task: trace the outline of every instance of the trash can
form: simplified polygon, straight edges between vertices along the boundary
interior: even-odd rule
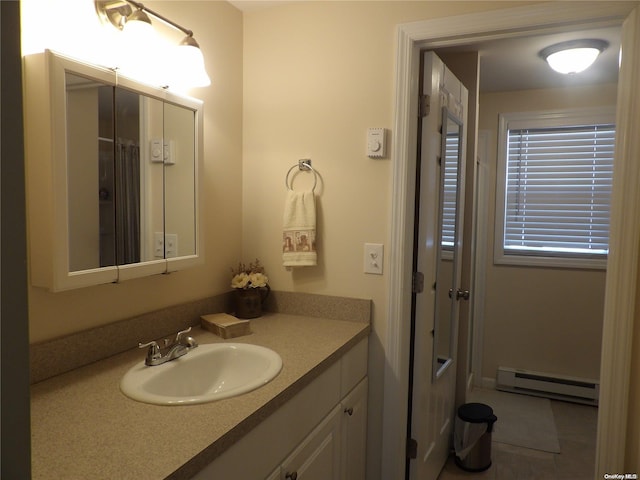
[[[455,423],[454,435],[455,463],[465,471],[474,472],[480,472],[488,469],[491,465],[491,441],[493,425],[497,420],[490,406],[480,403],[470,403],[459,406]]]

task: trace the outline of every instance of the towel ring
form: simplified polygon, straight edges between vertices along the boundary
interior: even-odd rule
[[[289,177],[292,171],[297,168],[301,171],[311,171],[314,176],[314,183],[312,188],[312,192],[314,192],[317,184],[317,180],[318,176],[316,171],[312,168],[310,159],[300,159],[297,165],[292,166],[288,171],[285,177],[285,184],[288,190],[293,191],[293,183],[292,185],[293,177],[291,180],[291,185],[289,181]]]

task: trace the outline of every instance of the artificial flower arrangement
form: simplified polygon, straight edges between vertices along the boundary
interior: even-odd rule
[[[268,288],[268,278],[265,273],[265,269],[257,258],[255,262],[249,263],[248,266],[243,263],[239,263],[237,269],[232,269],[233,276],[231,282],[231,287],[235,289],[246,289],[266,287]]]

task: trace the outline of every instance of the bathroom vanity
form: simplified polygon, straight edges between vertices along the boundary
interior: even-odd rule
[[[267,479],[316,478],[313,472],[320,472],[321,478],[357,480],[364,477],[366,429],[367,363],[369,323],[278,313],[269,313],[252,321],[253,334],[229,340],[269,347],[281,356],[284,368],[271,382],[249,393],[211,403],[188,406],[157,406],[131,400],[119,391],[119,383],[125,373],[144,358],[143,350],[134,349],[34,384],[32,388],[32,479],[101,479],[201,479],[220,478]],[[201,345],[226,341],[205,330],[195,329],[192,333]]]

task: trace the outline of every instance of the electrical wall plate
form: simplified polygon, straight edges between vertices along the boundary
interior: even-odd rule
[[[382,275],[383,271],[383,244],[365,243],[364,248],[364,273]]]
[[[386,154],[386,128],[369,128],[367,136],[367,153],[368,157],[373,158],[384,158]]]

